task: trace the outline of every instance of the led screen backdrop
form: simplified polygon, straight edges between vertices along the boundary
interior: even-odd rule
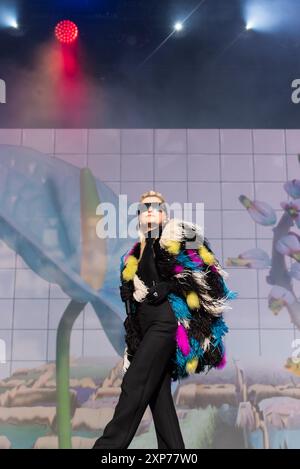
[[[127,196],[129,204],[137,201],[142,192],[152,189],[162,192],[168,202],[204,203],[204,230],[214,252],[229,275],[228,286],[239,293],[224,316],[230,329],[225,341],[228,362],[225,368],[173,383],[173,395],[187,448],[295,448],[300,447],[300,369],[297,362],[297,350],[300,346],[299,269],[300,130],[209,129],[2,129],[0,135],[0,448],[58,448],[58,426],[72,430],[72,448],[90,448],[112,416],[120,391],[125,309],[119,297],[119,258],[132,243],[132,239],[116,238],[104,243],[95,234],[95,225],[89,226],[86,220],[98,204],[111,203],[119,210],[120,195]],[[58,400],[62,404],[64,399],[57,388],[55,368],[58,362],[65,366],[64,338],[57,339],[65,317],[71,319],[69,400],[71,404],[70,420],[62,422],[56,412]],[[148,406],[130,448],[156,448],[156,438],[151,413]],[[90,249],[85,250],[85,239],[90,241]]]

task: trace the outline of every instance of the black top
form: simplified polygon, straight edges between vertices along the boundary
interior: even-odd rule
[[[154,253],[153,246],[154,242],[158,242],[162,229],[162,225],[160,224],[155,228],[145,233],[145,245],[143,253],[141,258],[138,264],[137,274],[145,284],[147,287],[151,287],[155,283],[161,280],[156,266]]]

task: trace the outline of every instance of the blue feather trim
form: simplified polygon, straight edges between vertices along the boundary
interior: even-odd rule
[[[189,268],[192,270],[203,270],[203,267],[198,263],[200,262],[193,262],[190,257],[190,256],[181,251],[176,257],[176,261],[180,264],[187,268]]]
[[[125,265],[125,260],[124,262],[125,256],[127,253],[128,252],[124,253],[121,257],[120,262],[120,271],[122,271]]]
[[[215,347],[221,346],[223,350],[223,344],[222,339],[225,334],[230,330],[224,321],[223,317],[219,317],[212,325],[211,330],[214,340],[211,344]]]
[[[171,292],[168,296],[169,301],[177,319],[186,319],[188,320],[192,318],[192,316],[187,304],[185,300]]]
[[[224,292],[224,293],[230,301],[231,300],[236,299],[238,296],[238,292],[236,291],[230,290],[227,285],[223,277],[221,276]]]

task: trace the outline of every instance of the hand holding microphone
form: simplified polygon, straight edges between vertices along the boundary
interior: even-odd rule
[[[133,297],[134,288],[132,282],[123,282],[121,286],[119,287],[120,289],[120,295],[123,302],[125,302]]]

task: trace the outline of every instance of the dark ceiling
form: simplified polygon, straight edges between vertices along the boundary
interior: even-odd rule
[[[265,128],[299,127],[300,105],[291,103],[291,81],[300,76],[300,3],[295,0],[261,0],[260,4],[272,15],[279,18],[275,26],[268,30],[245,31],[245,7],[252,2],[258,4],[257,0],[187,0],[60,0],[14,0],[0,3],[14,5],[19,18],[20,29],[18,33],[0,27],[0,78],[6,79],[9,85],[12,75],[24,70],[33,71],[33,50],[40,44],[47,43],[58,20],[68,18],[76,22],[79,28],[81,52],[84,57],[82,65],[88,78],[98,85],[105,97],[106,112],[100,116],[94,113],[78,125],[110,127],[214,127],[230,128],[247,127]],[[2,106],[0,118],[2,126],[22,125],[15,112],[8,112],[6,118]],[[188,16],[194,10],[194,12],[185,23],[183,31],[173,35],[163,43],[170,33],[175,22]],[[61,126],[63,122],[58,119],[44,124]],[[32,126],[42,125],[35,121],[33,113]]]

